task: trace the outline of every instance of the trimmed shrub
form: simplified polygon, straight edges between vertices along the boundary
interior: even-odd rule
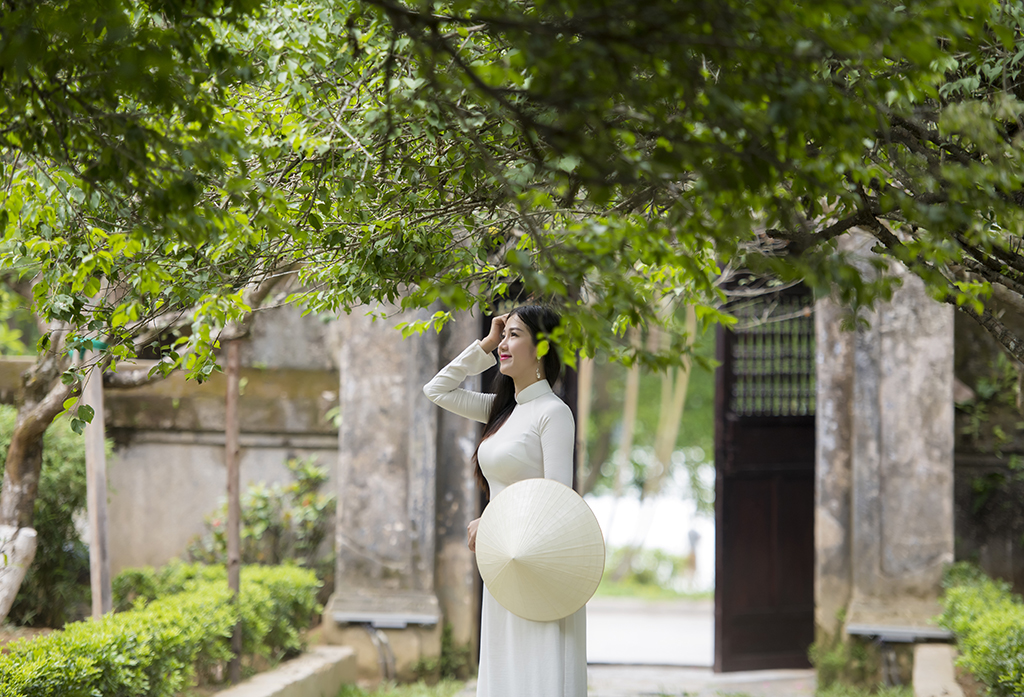
[[[178,570],[165,573],[143,569],[129,575],[141,588],[176,588],[180,591],[154,599],[137,593],[133,609],[84,622],[69,624],[63,631],[9,645],[9,653],[0,657],[0,697],[85,697],[95,695],[171,697],[193,684],[197,675],[204,675],[231,657],[228,640],[239,617],[243,621],[243,653],[277,659],[301,651],[300,632],[317,610],[315,597],[319,584],[312,572],[294,567],[251,567],[242,569],[242,586],[238,605],[231,604],[224,568],[200,568],[196,565],[179,565]]]
[[[127,611],[141,602],[145,604],[161,597],[182,592],[189,586],[202,581],[220,581],[226,579],[226,567],[196,563],[185,563],[179,560],[173,560],[160,568],[144,567],[125,569],[112,580],[113,607],[115,611]],[[248,567],[243,567],[243,573],[248,575],[252,573]]]
[[[189,686],[194,674],[194,667],[201,654],[207,660],[227,660],[230,656],[228,641],[238,613],[230,606],[228,589],[206,584],[201,588],[157,601],[145,608],[106,616],[100,620],[69,624],[64,630],[30,641],[17,642],[10,646],[10,653],[0,658],[0,684],[4,685],[6,695],[42,696],[133,695],[171,696]]]
[[[301,651],[300,629],[309,626],[319,609],[316,594],[320,584],[313,571],[290,565],[280,566],[252,565],[241,568],[242,595],[243,653],[278,658]],[[190,590],[202,584],[213,584],[226,587],[226,568],[221,566],[187,563],[176,560],[158,569],[147,567],[125,570],[112,583],[115,609],[144,606],[156,599]]]
[[[939,623],[956,635],[961,656],[958,662],[989,688],[991,696],[998,697],[1024,694],[1024,604],[1019,597],[1011,593],[1009,584],[991,579],[975,568],[965,563],[959,563],[952,568],[946,579],[946,589],[943,600],[944,610]]]

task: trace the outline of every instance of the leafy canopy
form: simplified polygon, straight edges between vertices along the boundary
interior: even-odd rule
[[[367,0],[388,18],[395,35],[413,38],[433,94],[469,90],[484,102],[487,116],[507,115],[545,175],[544,191],[568,194],[557,201],[583,199],[611,214],[613,229],[636,215],[642,219],[611,253],[623,274],[655,277],[641,252],[656,249],[666,268],[683,271],[690,294],[714,288],[715,264],[692,264],[693,249],[712,248],[714,259],[788,279],[805,278],[821,292],[834,291],[856,310],[888,296],[901,279],[900,265],[923,278],[937,299],[956,305],[979,320],[1015,357],[1022,358],[1020,337],[998,318],[1007,306],[1021,313],[1021,187],[1018,143],[1020,119],[1021,4],[1017,2],[821,2],[667,3],[501,2],[402,3],[395,0]],[[530,257],[532,270],[545,263],[555,248],[590,269],[588,237],[575,231],[567,237],[548,230],[543,251]],[[607,219],[591,214],[580,225],[608,241]],[[864,254],[842,238],[857,230],[879,254]],[[504,49],[492,59],[471,52],[484,41]]]
[[[554,339],[664,366],[687,349],[677,306],[693,303],[704,322],[723,321],[721,282],[740,266],[838,291],[855,308],[887,296],[900,277],[881,255],[864,264],[840,239],[854,229],[870,235],[876,248],[924,278],[938,299],[961,305],[998,335],[1001,326],[989,303],[995,285],[1020,297],[1018,109],[1016,89],[1021,41],[1020,4],[964,0],[929,2],[713,2],[485,2],[401,3],[396,0],[142,4],[69,1],[27,4],[0,23],[4,114],[19,114],[3,132],[2,271],[35,280],[33,302],[43,317],[71,328],[70,347],[87,335],[103,335],[118,360],[134,356],[148,328],[182,314],[192,319],[191,333],[163,346],[170,367],[181,360],[197,376],[209,375],[219,332],[247,311],[243,288],[297,267],[307,290],[290,297],[316,311],[339,312],[381,301],[405,308],[442,308],[408,325],[410,331],[443,324],[453,310],[488,304],[515,288],[564,306],[568,322]],[[664,324],[676,341],[656,350],[627,342],[627,328],[653,322]],[[68,12],[90,21],[67,23]]]

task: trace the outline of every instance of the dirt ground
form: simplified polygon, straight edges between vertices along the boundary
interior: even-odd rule
[[[985,687],[973,677],[971,673],[958,666],[955,668],[957,681],[964,693],[964,697],[984,697],[986,693]]]
[[[50,633],[55,630],[47,628],[40,628],[18,627],[3,624],[0,628],[0,653],[6,652],[6,645],[11,642],[25,638],[33,638]]]

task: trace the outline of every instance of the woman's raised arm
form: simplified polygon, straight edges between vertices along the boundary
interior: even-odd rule
[[[495,395],[471,391],[460,388],[461,383],[469,376],[480,374],[495,363],[495,357],[482,349],[480,341],[476,341],[440,371],[423,387],[423,392],[432,402],[453,413],[483,423],[487,422]]]

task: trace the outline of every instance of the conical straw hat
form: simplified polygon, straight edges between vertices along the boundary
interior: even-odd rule
[[[476,542],[476,555],[479,571],[490,593],[503,607],[522,618],[537,621],[557,620],[576,612],[592,597],[600,582],[604,568],[605,550],[602,532],[594,514],[581,497],[570,488],[556,481],[538,478],[523,480],[511,485],[488,504],[480,520]]]

